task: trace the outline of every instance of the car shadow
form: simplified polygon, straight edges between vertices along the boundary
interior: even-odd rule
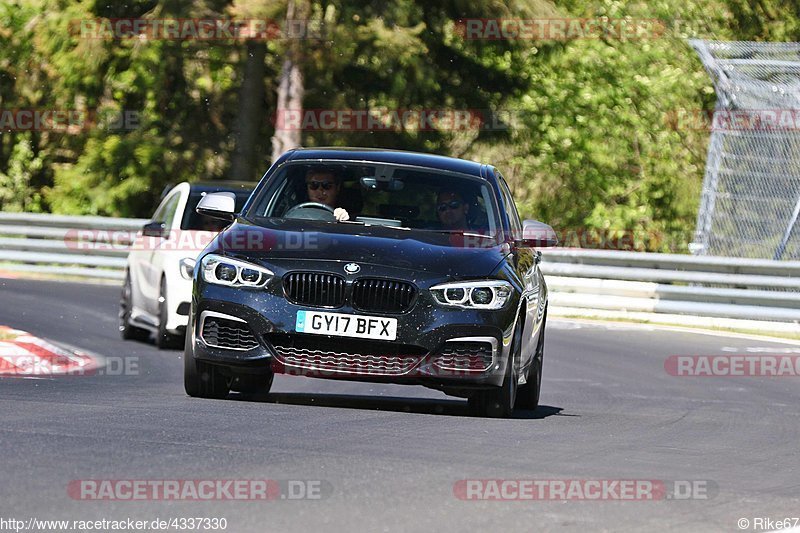
[[[264,396],[238,394],[234,393],[229,396],[231,400],[280,404],[314,406],[353,409],[385,411],[451,416],[471,417],[466,400],[448,399],[440,400],[436,399],[396,397],[330,394],[287,393],[274,393]],[[515,410],[513,419],[542,419],[559,414],[563,409],[559,407],[540,405],[535,411],[525,410]]]

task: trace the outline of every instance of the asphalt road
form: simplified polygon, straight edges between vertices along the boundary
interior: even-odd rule
[[[420,387],[389,386],[277,376],[271,397],[259,400],[231,399],[224,401],[192,399],[183,394],[181,351],[159,351],[149,343],[120,341],[116,329],[117,287],[40,281],[0,280],[0,323],[137,365],[128,375],[75,376],[43,379],[0,378],[0,518],[103,519],[193,517],[225,517],[228,531],[545,531],[559,529],[589,531],[739,531],[738,519],[750,519],[749,531],[760,530],[753,518],[800,517],[800,377],[673,377],[663,370],[669,355],[749,353],[756,350],[800,353],[800,347],[739,338],[660,330],[640,326],[600,325],[551,320],[547,338],[541,408],[535,413],[523,412],[510,421],[467,417],[466,403]],[[68,487],[72,480],[255,479],[319,481],[320,499],[253,501],[89,501],[71,498]],[[454,495],[454,483],[467,479],[606,480],[696,481],[708,490],[687,500],[627,501],[463,501]]]

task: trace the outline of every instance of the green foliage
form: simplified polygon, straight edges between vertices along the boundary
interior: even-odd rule
[[[375,2],[362,0],[293,0],[329,32],[321,39],[267,41],[264,110],[256,148],[263,171],[268,164],[277,79],[287,50],[299,44],[307,109],[404,110],[493,110],[506,120],[501,126],[465,131],[411,128],[392,131],[304,132],[303,145],[360,145],[429,151],[496,163],[511,184],[523,216],[548,221],[572,244],[580,244],[586,232],[611,237],[634,234],[635,241],[624,246],[636,249],[684,251],[694,226],[708,140],[708,132],[676,129],[669,116],[683,110],[713,109],[715,99],[711,83],[685,39],[693,36],[726,40],[800,40],[800,6],[797,1],[701,0],[598,0],[481,2],[474,0]],[[164,186],[184,180],[223,179],[229,171],[246,48],[242,42],[90,39],[80,36],[80,22],[103,18],[284,18],[288,1],[232,0],[135,0],[121,4],[96,1],[7,0],[0,5],[0,109],[47,109],[88,111],[103,116],[134,112],[133,123],[114,125],[102,120],[68,131],[0,131],[0,209],[148,217]],[[576,38],[565,41],[469,40],[460,36],[457,21],[462,18],[562,18],[659,20],[665,32],[642,39]]]
[[[692,132],[671,130],[666,118],[677,109],[701,109],[700,95],[709,82],[702,70],[666,51],[677,46],[684,50],[679,57],[692,59],[691,51],[682,43],[611,43],[600,41],[580,41],[568,45],[548,60],[532,66],[533,89],[521,102],[519,110],[522,127],[515,134],[515,147],[526,147],[513,158],[515,186],[525,192],[522,211],[552,221],[555,226],[636,231],[672,231],[691,224],[696,212],[696,201],[705,158],[701,139],[691,139]]]
[[[611,247],[620,244],[622,234],[634,238],[625,246],[634,249],[685,251],[694,225],[706,155],[707,132],[674,129],[667,118],[681,110],[709,109],[713,104],[711,83],[693,52],[673,29],[687,26],[691,18],[701,15],[701,6],[674,1],[645,6],[630,1],[571,2],[568,16],[588,18],[601,17],[662,20],[667,32],[657,38],[629,39],[619,38],[577,39],[565,42],[549,55],[534,54],[526,68],[531,76],[530,89],[511,112],[517,120],[511,143],[489,149],[495,159],[510,161],[506,173],[518,199],[522,216],[544,220],[559,228],[568,245],[586,244],[586,233],[607,236]],[[477,157],[485,148],[481,145],[470,152]],[[717,24],[707,18],[705,24]]]
[[[34,178],[42,170],[43,164],[42,158],[34,153],[29,139],[21,137],[12,149],[5,172],[0,171],[0,205],[5,211],[22,212],[43,212],[42,194],[34,185]]]

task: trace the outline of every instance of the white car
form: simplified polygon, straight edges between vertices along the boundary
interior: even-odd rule
[[[193,272],[197,257],[203,249],[228,223],[196,213],[195,208],[202,197],[211,192],[233,192],[236,197],[236,210],[240,210],[256,184],[235,182],[219,183],[194,183],[182,182],[166,193],[151,219],[136,236],[128,256],[124,283],[120,300],[119,329],[123,339],[146,338],[151,332],[155,334],[156,345],[161,348],[182,346],[188,319],[191,296]]]

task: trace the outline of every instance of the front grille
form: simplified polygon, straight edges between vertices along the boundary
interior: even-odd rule
[[[493,348],[491,343],[485,342],[477,342],[460,341],[445,343],[443,349],[438,352],[433,364],[437,367],[444,370],[472,371],[481,372],[490,368],[493,362]]]
[[[294,303],[302,305],[326,307],[338,307],[343,305],[345,296],[345,278],[331,274],[307,272],[290,273],[284,277],[283,285],[286,297]]]
[[[204,319],[202,326],[201,335],[204,342],[209,346],[228,349],[241,350],[247,350],[252,349],[258,346],[258,342],[252,333],[249,327],[246,323],[215,316],[209,316]]]
[[[291,373],[307,371],[314,373],[340,373],[370,375],[401,375],[410,371],[426,355],[426,349],[417,346],[349,339],[334,340],[310,338],[301,335],[273,334],[267,337],[277,361],[286,367],[292,367]]]
[[[407,311],[412,307],[416,293],[416,289],[412,284],[400,281],[381,279],[369,279],[363,278],[354,282],[352,296],[353,306],[359,310],[377,312],[401,313]]]

